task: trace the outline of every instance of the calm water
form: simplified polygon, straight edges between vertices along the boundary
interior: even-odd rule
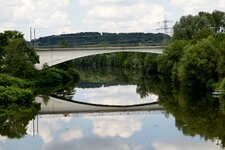
[[[56,114],[36,115],[35,120],[30,120],[28,125],[25,124],[25,130],[26,134],[20,138],[16,139],[17,132],[22,132],[23,125],[16,127],[13,126],[15,130],[0,127],[0,150],[58,150],[122,150],[215,150],[220,150],[222,146],[225,130],[224,124],[225,118],[218,101],[222,101],[210,97],[210,101],[206,101],[207,97],[202,96],[198,97],[189,93],[176,92],[172,91],[168,85],[160,85],[156,79],[152,77],[146,78],[141,77],[140,74],[134,73],[111,71],[107,72],[98,70],[98,75],[90,76],[90,72],[94,72],[97,70],[79,70],[83,77],[82,82],[79,86],[74,88],[69,94],[73,100],[96,104],[119,105],[128,105],[148,103],[158,101],[165,107],[165,110],[147,111],[123,112],[76,114]],[[9,119],[4,122],[6,124],[11,120]],[[90,78],[84,77],[89,75]]]

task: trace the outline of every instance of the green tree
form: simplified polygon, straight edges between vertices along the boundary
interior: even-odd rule
[[[8,45],[11,38],[12,39],[23,38],[23,37],[22,33],[15,31],[4,31],[4,33],[0,33],[0,71],[1,71],[3,66],[5,54],[4,53],[4,47]]]
[[[58,47],[64,47],[62,48],[70,47],[70,45],[67,41],[63,40],[61,40],[58,45],[60,46]]]
[[[176,23],[173,28],[174,33],[173,38],[175,40],[179,39],[192,40],[193,37],[199,35],[197,34],[206,35],[210,35],[210,32],[218,33],[219,32],[224,32],[225,24],[225,13],[220,11],[215,11],[211,14],[206,12],[199,12],[199,14],[195,16],[190,15],[181,17],[181,19],[177,22]],[[202,36],[205,38],[207,37]]]
[[[224,32],[225,30],[225,13],[220,11],[214,11],[212,14],[212,16],[214,21],[214,25],[213,28],[214,26],[214,31],[217,32]]]
[[[209,37],[209,38],[201,40],[197,44],[193,45],[189,45],[184,52],[184,54],[179,63],[178,68],[178,76],[181,83],[185,85],[192,86],[203,85],[203,87],[206,87],[207,83],[208,82],[212,80],[217,80],[217,76],[216,69],[217,63],[215,59],[215,54],[216,50],[214,44],[214,39],[213,37]]]
[[[0,135],[2,136],[6,136],[9,138],[21,138],[26,135],[27,131],[26,131],[30,120],[34,119],[34,118],[40,109],[40,105],[36,103],[27,103],[24,105],[23,103],[23,105],[15,103],[0,103],[0,125],[1,123],[0,130]]]
[[[217,66],[217,70],[219,75],[219,79],[221,79],[225,77],[225,66],[224,68],[225,64],[225,35],[224,33],[220,33],[216,35],[215,34],[215,38],[216,54],[217,54],[216,58],[218,62]]]
[[[164,77],[169,78],[173,77],[172,76],[172,71],[173,67],[175,67],[178,62],[179,62],[183,55],[185,46],[188,45],[189,42],[185,40],[177,40],[170,44],[169,47],[166,48],[163,54],[158,56],[157,59],[157,66],[159,73],[161,73]]]
[[[18,77],[32,78],[36,70],[34,67],[34,64],[39,62],[39,58],[32,48],[28,47],[24,39],[22,38],[13,38],[9,40],[8,45],[4,46],[4,55],[3,72],[5,72]]]
[[[206,28],[210,28],[211,26],[210,22],[207,17],[203,17],[198,15],[197,16],[187,15],[189,16],[185,16],[181,17],[180,21],[175,24],[173,28],[174,33],[173,35],[173,39],[176,40],[180,40],[185,39],[183,40],[188,40],[192,39],[192,38],[194,34],[199,32],[201,29]]]

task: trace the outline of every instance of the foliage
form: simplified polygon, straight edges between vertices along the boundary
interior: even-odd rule
[[[196,85],[203,85],[203,87],[206,87],[207,82],[211,79],[213,79],[217,80],[216,67],[215,52],[216,52],[215,48],[213,44],[214,39],[210,37],[211,38],[204,39],[198,42],[197,44],[186,47],[184,54],[180,61],[178,65],[178,77],[181,83],[187,85],[194,87]]]
[[[0,103],[5,102],[12,102],[21,103],[21,104],[23,103],[30,102],[34,100],[32,91],[28,89],[22,89],[17,87],[9,86],[11,87],[6,87],[0,86]]]
[[[65,83],[70,81],[74,78],[67,72],[56,68],[48,68],[37,72],[36,76],[35,77],[35,81],[36,85],[45,85],[52,84]]]
[[[135,46],[142,45],[158,45],[162,43],[164,39],[169,41],[170,37],[171,36],[158,33],[159,34],[147,33],[101,33],[103,34],[96,32],[83,32],[85,33],[68,34],[56,35],[39,38],[37,41],[38,44],[39,42],[39,46],[67,46],[65,47],[72,46],[90,46],[88,45],[94,46],[92,45],[101,46],[112,46],[110,45],[118,46],[137,45]]]
[[[1,74],[0,72],[0,85],[2,86],[6,86],[4,87],[9,86],[13,86],[23,88],[27,87],[32,85],[32,83],[25,80],[14,77],[6,74]]]
[[[224,139],[225,131],[224,125],[225,121],[225,115],[221,109],[220,102],[216,99],[204,94],[204,91],[193,92],[193,89],[187,89],[184,91],[177,89],[175,90],[169,92],[171,93],[161,93],[159,98],[159,102],[163,105],[167,112],[168,113],[172,114],[175,118],[177,128],[185,135],[190,136],[199,136],[204,139],[214,141],[216,137],[216,139],[221,140],[221,147],[225,148],[225,137]]]
[[[78,86],[81,88],[95,88],[103,86],[111,86],[120,84],[121,85],[125,85],[123,84],[130,85],[137,85],[136,92],[141,96],[139,97],[143,98],[147,96],[151,93],[157,94],[157,96],[159,92],[157,91],[160,81],[157,76],[156,74],[146,74],[143,72],[139,70],[134,70],[126,68],[120,69],[122,68],[108,67],[104,66],[102,67],[86,67],[88,68],[82,67],[75,67],[77,68],[81,78],[80,80],[81,84]]]
[[[174,33],[173,38],[175,40],[183,40],[181,39],[188,40],[192,40],[197,38],[195,37],[200,37],[205,38],[212,33],[224,32],[225,26],[225,13],[220,11],[215,11],[211,14],[206,12],[199,12],[199,14],[195,16],[190,15],[181,17],[178,23],[177,21],[173,28]]]
[[[25,40],[20,32],[14,31],[6,31],[3,33],[1,33],[0,39],[1,43],[0,48],[2,52],[1,55],[2,60],[1,61],[1,70],[6,73],[10,74],[13,76],[24,78],[31,78],[31,76],[36,73],[35,72],[34,64],[39,62],[39,60],[38,56],[34,51],[32,48],[28,47]]]
[[[12,39],[23,38],[23,34],[19,32],[15,31],[5,31],[4,33],[0,33],[0,59],[1,61],[4,57],[4,46],[7,46],[9,43],[11,38]]]
[[[185,40],[176,40],[167,47],[162,55],[159,55],[157,58],[157,66],[159,73],[163,74],[165,78],[170,78],[172,74],[172,69],[177,66],[176,65],[179,61],[183,55],[184,51],[184,49],[188,44],[189,42]]]
[[[40,106],[39,104],[26,102],[26,104],[11,103],[5,102],[7,103],[0,103],[0,125],[1,123],[0,130],[0,135],[2,136],[6,136],[9,138],[21,138],[26,135],[27,131],[27,127],[30,121],[30,120],[34,119],[34,118],[39,110],[40,110]]]
[[[224,94],[225,96],[225,78],[224,78],[219,82],[217,84],[217,90],[221,91],[223,96]]]
[[[157,67],[162,79],[170,79],[176,83],[194,88],[202,88],[211,90],[216,82],[220,81],[221,79],[225,77],[225,71],[224,67],[225,63],[225,36],[224,32],[225,12],[215,11],[213,13],[201,12],[195,16],[190,15],[181,17],[180,21],[175,24],[174,29],[173,41],[166,49],[162,55],[158,56],[157,61]]]
[[[49,85],[47,84],[55,85],[61,83],[65,84],[72,80],[75,81],[74,79],[78,80],[79,78],[78,74],[72,71],[63,71],[59,69],[49,68],[39,71],[35,69],[34,64],[39,62],[38,56],[32,48],[28,46],[23,36],[20,32],[16,31],[5,31],[4,33],[0,33],[0,63],[1,61],[0,71],[4,73],[0,73],[0,103],[5,102],[25,104],[34,101],[34,94],[38,94],[33,88],[39,85]]]
[[[219,78],[224,78],[225,76],[225,66],[224,68],[225,64],[225,34],[221,33],[220,33],[216,35],[215,36],[214,44],[216,47],[216,59],[218,62],[217,67],[218,75],[219,73]]]
[[[63,40],[61,40],[58,45],[60,46],[58,47],[65,47],[63,48],[67,47],[70,47],[69,43],[67,41]]]
[[[77,59],[73,61],[75,67],[76,66],[81,66],[86,67],[90,66],[98,68],[98,67],[102,67],[106,66],[111,67],[121,67],[135,70],[139,70],[146,74],[157,72],[157,65],[156,58],[157,54],[136,53],[129,53],[125,52],[127,53],[118,53],[106,54],[91,56],[86,57]]]

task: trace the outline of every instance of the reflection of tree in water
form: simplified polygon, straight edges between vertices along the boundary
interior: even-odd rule
[[[160,86],[159,82],[159,78],[154,74],[147,74],[144,72],[140,70],[134,70],[123,68],[124,69],[119,68],[103,67],[97,68],[99,67],[93,68],[94,67],[87,68],[89,67],[85,68],[76,68],[79,72],[81,78],[81,82],[103,83],[110,83],[125,84],[129,85],[130,84],[137,85],[137,89],[136,90],[138,94],[139,94],[141,98],[147,97],[150,93],[156,94],[159,92],[155,90],[160,88],[155,87]]]
[[[187,91],[182,91],[174,90],[174,91],[170,93],[170,95],[159,97],[160,103],[164,106],[166,110],[174,116],[176,120],[176,125],[179,130],[184,134],[190,136],[195,136],[199,135],[200,136],[206,140],[211,140],[215,141],[216,140],[220,141],[221,146],[225,148],[225,114],[221,111],[219,103],[219,100],[210,96],[197,94],[195,93],[200,93],[202,92],[198,90],[197,91],[199,92],[192,92],[197,90],[191,89],[193,90]]]
[[[47,85],[45,86],[35,87],[34,90],[35,95],[37,95],[43,98],[44,102],[47,103],[49,99],[49,96],[54,95],[56,95],[62,97],[66,99],[72,99],[72,96],[75,94],[76,90],[75,92],[75,87],[77,86],[79,81],[74,81],[64,84]]]
[[[0,125],[1,123],[0,130],[0,135],[2,136],[6,136],[9,138],[20,138],[26,135],[27,126],[30,120],[34,119],[36,115],[40,109],[40,105],[36,103],[22,104],[10,103],[8,104],[0,104]]]
[[[21,138],[26,135],[27,126],[30,120],[34,119],[40,109],[40,104],[33,102],[36,95],[42,96],[45,101],[47,102],[49,100],[49,96],[53,94],[55,95],[59,94],[64,97],[68,99],[74,94],[74,87],[78,84],[78,81],[62,84],[57,84],[49,86],[45,86],[37,87],[33,88],[34,93],[32,97],[32,94],[29,100],[23,101],[8,102],[0,103],[0,135],[2,136],[6,136],[9,138]]]
[[[160,80],[157,76],[149,74],[147,75],[142,73],[141,71],[137,72],[131,70],[121,69],[112,69],[103,70],[96,68],[92,70],[90,68],[86,70],[80,68],[81,78],[86,77],[80,80],[83,80],[91,82],[96,82],[96,72],[98,72],[98,78],[103,80],[102,82],[114,82],[116,81],[120,84],[133,84],[137,85],[137,92],[142,98],[147,96],[151,93],[155,94],[159,96],[159,103],[165,107],[166,111],[174,116],[176,120],[176,127],[184,134],[190,136],[201,136],[203,139],[215,141],[216,140],[221,141],[221,147],[225,147],[225,99],[212,98],[211,95],[207,96],[207,94],[201,94],[206,92],[199,89],[190,89],[182,90],[176,87],[168,80]]]

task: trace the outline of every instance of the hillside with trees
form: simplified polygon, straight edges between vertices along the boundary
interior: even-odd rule
[[[168,35],[163,34],[159,33],[155,34],[151,33],[109,33],[89,32],[82,32],[80,33],[68,34],[54,35],[40,38],[35,41],[31,41],[34,43],[34,42],[39,46],[62,46],[66,47],[81,46],[97,45],[98,46],[121,46],[132,45],[136,46],[141,45],[159,45],[163,43],[164,41],[168,41],[171,37]]]

